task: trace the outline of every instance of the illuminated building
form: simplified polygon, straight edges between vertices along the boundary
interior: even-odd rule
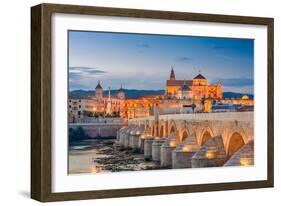
[[[245,95],[243,96],[241,97],[243,98],[225,98],[220,101],[223,103],[232,103],[236,105],[248,105],[253,106],[254,104],[254,100],[249,98],[249,96]]]
[[[202,75],[200,73],[195,77],[191,80],[177,80],[175,74],[174,70],[172,67],[170,74],[170,78],[166,81],[165,94],[167,97],[172,98],[178,98],[182,99],[189,98],[193,99],[210,98],[214,98],[218,99],[222,98],[222,86],[220,82],[217,84],[209,84],[208,86],[208,80]]]
[[[208,84],[208,79],[201,74],[200,73],[191,80],[177,80],[174,69],[172,67],[169,78],[166,82],[165,89],[165,94],[154,96],[142,96],[135,98],[126,98],[125,91],[122,85],[118,91],[117,95],[111,95],[110,86],[107,90],[108,94],[104,96],[104,91],[100,81],[99,80],[95,89],[95,95],[84,99],[69,99],[69,106],[68,110],[69,122],[83,122],[87,117],[120,118],[124,120],[135,118],[145,117],[153,115],[155,109],[157,106],[157,111],[163,114],[185,113],[200,112],[225,112],[237,110],[238,111],[253,111],[254,100],[245,95],[241,98],[227,98],[223,99],[222,92],[222,85],[220,81],[218,84]]]
[[[68,122],[81,122],[85,121],[85,117],[116,117],[127,118],[126,112],[124,109],[125,92],[121,85],[121,87],[118,92],[117,96],[111,95],[109,86],[108,91],[108,95],[106,96],[103,95],[103,89],[99,80],[95,90],[95,96],[83,99],[69,99],[68,107]]]

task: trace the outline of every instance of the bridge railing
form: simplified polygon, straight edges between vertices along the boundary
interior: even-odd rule
[[[206,120],[215,121],[235,121],[233,120],[240,121],[253,121],[254,115],[254,113],[252,112],[227,112],[223,113],[199,113],[181,114],[161,115],[159,116],[159,120],[167,120],[171,119],[176,120],[189,120],[202,121]]]
[[[144,117],[131,119],[128,120],[129,123],[138,122],[143,122],[149,120],[147,121],[151,121],[155,120],[155,116],[146,116],[148,117]]]
[[[74,126],[125,126],[128,124],[125,122],[118,122],[114,123],[110,122],[105,123],[99,122],[101,123],[68,123],[68,126],[71,126],[69,127]]]

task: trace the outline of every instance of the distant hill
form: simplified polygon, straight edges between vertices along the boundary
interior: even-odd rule
[[[154,95],[161,95],[165,94],[165,91],[163,90],[143,90],[129,89],[125,89],[125,94],[127,98],[136,98],[141,96]],[[69,92],[69,98],[78,99],[87,98],[96,94],[94,90],[87,90],[89,91],[83,90],[75,90]],[[117,95],[117,94],[119,90],[110,90],[112,96],[113,95]],[[108,95],[108,90],[106,90],[102,93],[105,95]]]
[[[162,90],[143,90],[129,89],[125,89],[125,93],[127,98],[136,98],[142,96],[151,96],[164,95],[166,91]],[[95,95],[95,91],[93,90],[75,90],[69,92],[69,98],[75,99],[79,99],[88,98]],[[248,95],[250,99],[253,99],[254,96],[250,94],[246,94],[230,92],[224,92],[223,95],[224,98],[240,98],[244,95]],[[117,95],[118,91],[119,90],[111,90],[111,95]],[[103,93],[104,95],[108,95],[108,91],[106,89]]]

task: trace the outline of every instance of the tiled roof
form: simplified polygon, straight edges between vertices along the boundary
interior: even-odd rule
[[[101,87],[99,80],[98,83],[96,87],[96,89],[102,89],[102,85]]]
[[[183,85],[185,80],[167,80],[166,85],[169,86],[182,86]],[[186,80],[186,84],[189,86],[193,85],[192,84],[192,80],[188,80],[187,82]]]
[[[195,79],[206,79],[203,75],[199,74],[195,77],[193,78]]]

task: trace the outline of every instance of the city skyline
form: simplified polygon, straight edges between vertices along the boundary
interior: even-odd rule
[[[168,78],[171,67],[173,65],[177,79],[184,79],[189,80],[196,76],[200,70],[202,74],[208,78],[209,82],[215,84],[222,79],[223,88],[223,92],[236,92],[253,94],[253,89],[254,85],[253,78],[253,55],[254,41],[249,39],[212,38],[208,37],[176,36],[114,33],[69,31],[69,90],[94,90],[99,79],[104,88],[119,89],[121,84],[127,89],[156,90],[163,89]]]

